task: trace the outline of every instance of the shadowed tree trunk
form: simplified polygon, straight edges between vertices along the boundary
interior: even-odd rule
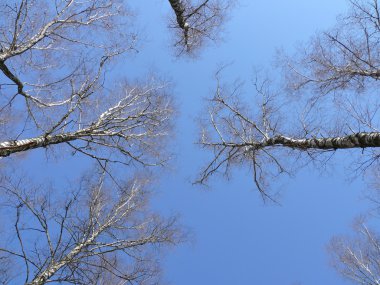
[[[180,28],[186,30],[186,23],[185,12],[185,8],[181,0],[169,0],[170,4],[172,8],[175,13],[177,22]]]
[[[204,0],[200,1],[194,0],[169,0],[169,2],[175,15],[175,20],[172,21],[171,28],[175,29],[176,33],[174,41],[174,45],[177,50],[177,55],[180,55],[184,53],[190,54],[194,54],[197,50],[203,46],[207,40],[216,41],[221,35],[222,25],[225,21],[226,15],[230,10],[234,1],[235,0]]]
[[[229,141],[218,143],[204,143],[205,146],[222,146],[232,148],[245,148],[247,147],[253,151],[263,149],[267,147],[281,146],[296,149],[304,150],[309,149],[332,150],[358,148],[380,147],[380,133],[364,133],[358,133],[342,137],[319,138],[305,139],[298,139],[279,135],[273,138],[269,138],[262,142],[251,142],[241,143],[227,142]]]

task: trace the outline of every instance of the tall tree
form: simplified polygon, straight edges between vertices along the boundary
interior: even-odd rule
[[[9,16],[1,18],[0,27],[0,68],[3,76],[1,85],[1,120],[5,139],[0,144],[0,156],[4,157],[14,153],[55,144],[65,143],[73,148],[90,156],[97,156],[89,149],[114,148],[129,159],[145,162],[142,157],[151,152],[158,154],[154,146],[166,132],[169,118],[172,112],[171,101],[166,94],[166,83],[150,81],[139,85],[121,82],[111,89],[104,80],[104,72],[114,58],[135,49],[136,35],[126,27],[130,17],[122,1],[94,1],[90,2],[72,1],[22,1],[4,2],[0,7],[1,13]],[[187,1],[169,1],[176,17],[184,42],[179,44],[191,49],[202,44],[203,38],[218,34],[213,31],[221,25],[223,8],[227,3],[216,1],[205,1],[195,5]],[[17,116],[17,125],[10,126]],[[41,20],[41,6],[44,16]],[[10,113],[18,115],[9,118]],[[135,143],[125,143],[133,139]]]
[[[210,101],[209,118],[204,121],[200,144],[213,153],[213,157],[200,174],[199,182],[203,183],[216,172],[228,173],[232,165],[249,165],[253,171],[253,180],[264,197],[270,197],[266,183],[271,177],[283,173],[291,174],[308,160],[327,162],[335,152],[352,149],[355,156],[353,163],[364,168],[379,160],[376,148],[380,147],[380,140],[377,91],[380,56],[378,40],[380,33],[378,0],[353,1],[348,14],[339,18],[337,25],[331,30],[315,35],[307,44],[299,48],[294,56],[280,55],[278,61],[282,71],[283,78],[277,80],[273,74],[280,74],[277,69],[269,76],[262,79],[260,73],[254,82],[255,91],[249,103],[242,93],[241,83],[229,87],[221,82],[221,72],[217,72],[217,86],[214,96]]]
[[[64,143],[79,152],[102,161],[119,161],[126,164],[133,160],[146,164],[157,164],[161,162],[157,148],[161,137],[165,136],[173,109],[171,105],[171,100],[166,94],[165,83],[149,81],[145,84],[133,85],[123,82],[116,84],[116,88],[110,88],[104,80],[104,73],[107,64],[116,56],[132,50],[136,36],[126,30],[120,17],[128,17],[122,2],[112,1],[57,1],[53,3],[49,1],[19,1],[12,4],[5,3],[1,4],[1,14],[10,16],[2,18],[0,27],[1,35],[0,69],[3,74],[1,86],[1,120],[4,125],[3,140],[0,144],[0,156],[4,157],[17,152]],[[106,156],[104,151],[111,150],[118,157]],[[43,5],[44,16],[41,20],[41,5]],[[147,159],[149,154],[158,159]]]
[[[11,265],[1,266],[1,284],[23,283],[28,284],[64,283],[79,284],[154,284],[159,278],[156,248],[180,241],[174,219],[165,220],[149,213],[146,203],[147,181],[134,173],[143,169],[145,173],[152,173],[147,167],[165,165],[170,157],[166,140],[172,128],[174,108],[167,82],[150,77],[135,82],[122,77],[113,67],[131,53],[135,53],[138,37],[131,27],[134,17],[123,0],[101,0],[89,1],[67,0],[9,0],[0,2],[0,163],[8,167],[0,169],[1,184],[0,207],[3,231],[0,258]],[[192,52],[204,44],[204,38],[215,38],[226,11],[222,10],[228,2],[211,0],[197,3],[189,1],[165,1],[176,20],[170,26],[180,30],[175,46],[181,51]],[[61,151],[60,160],[72,155],[80,165],[86,156],[99,167],[92,175],[95,180],[80,178],[80,187],[58,186],[50,181],[27,181],[20,170],[22,162],[27,161],[27,154],[33,150],[42,148]],[[119,176],[120,166],[125,167]],[[79,177],[73,169],[73,177]]]
[[[181,232],[175,224],[175,218],[163,219],[147,210],[148,193],[146,180],[134,178],[117,188],[107,179],[103,170],[98,176],[93,173],[81,179],[80,185],[73,189],[65,189],[66,194],[56,195],[57,189],[50,189],[43,186],[38,188],[33,186],[22,179],[15,181],[14,178],[4,177],[1,181],[1,209],[3,236],[0,247],[0,254],[4,264],[12,265],[5,269],[1,278],[2,284],[23,284],[37,285],[49,283],[58,284],[119,284],[155,284],[160,278],[156,248],[178,243],[182,239]],[[6,238],[13,235],[12,239]]]

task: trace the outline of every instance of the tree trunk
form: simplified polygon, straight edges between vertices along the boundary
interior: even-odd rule
[[[314,149],[331,150],[338,149],[361,148],[376,147],[380,147],[380,132],[372,132],[368,133],[364,132],[354,134],[340,137],[317,138],[307,139],[296,139],[283,136],[277,136],[268,140],[267,142],[263,143],[263,146],[282,145],[288,147],[300,149]]]
[[[180,28],[182,29],[186,29],[186,22],[184,14],[185,8],[181,2],[181,0],[169,0],[170,4],[176,15],[177,22]]]
[[[93,234],[90,238],[76,246],[76,247],[61,260],[55,263],[54,262],[48,266],[45,270],[38,275],[29,283],[26,285],[42,285],[46,283],[53,275],[65,265],[70,263],[72,259],[76,257],[82,250],[85,247],[92,243],[102,230],[99,230]]]
[[[58,144],[66,142],[73,141],[82,137],[91,135],[85,131],[79,131],[71,133],[52,135],[42,136],[34,138],[19,140],[0,142],[0,157],[6,157],[14,153],[21,152],[42,147],[45,147],[49,145]]]
[[[272,146],[281,146],[303,150],[309,149],[332,150],[342,149],[359,148],[373,148],[380,147],[380,132],[362,132],[354,134],[340,137],[317,138],[303,139],[298,139],[279,135],[268,139],[263,142],[258,142],[236,143],[232,142],[212,143],[208,144],[215,146],[219,145],[229,147],[251,147],[258,150]]]

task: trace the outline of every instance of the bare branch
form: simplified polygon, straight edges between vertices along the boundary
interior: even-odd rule
[[[330,242],[329,249],[332,259],[332,263],[336,270],[346,278],[359,284],[369,285],[370,284],[380,284],[380,265],[379,261],[380,247],[379,238],[378,234],[371,230],[364,224],[360,223],[357,228],[354,238],[346,237],[336,237]]]
[[[233,6],[233,0],[206,0],[198,1],[198,3],[192,3],[192,0],[168,0],[173,10],[176,17],[172,22],[170,27],[176,30],[175,42],[174,45],[177,49],[178,56],[185,52],[189,54],[193,54],[197,50],[204,45],[207,40],[216,41],[219,37],[221,33],[221,27],[226,18],[226,14]]]
[[[15,225],[19,243],[6,246],[0,246],[0,252],[8,253],[15,258],[23,260],[26,265],[26,284],[44,284],[54,282],[67,282],[77,284],[91,284],[99,278],[110,276],[119,281],[129,281],[133,284],[138,284],[144,280],[154,280],[158,278],[157,271],[157,265],[151,254],[157,254],[156,250],[160,246],[175,244],[183,239],[183,235],[179,232],[174,218],[166,220],[147,212],[145,208],[147,202],[146,181],[139,179],[134,179],[124,185],[122,189],[114,190],[102,174],[100,180],[83,178],[83,182],[86,188],[86,192],[76,190],[69,195],[66,203],[60,204],[60,198],[51,200],[48,204],[42,203],[46,194],[19,188],[22,184],[2,181],[9,186],[2,188],[2,200],[8,199],[17,211],[17,215]],[[30,247],[29,244],[34,244],[36,248]],[[47,236],[46,240],[40,237]]]

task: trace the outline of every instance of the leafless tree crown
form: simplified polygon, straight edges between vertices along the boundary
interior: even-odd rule
[[[174,46],[176,47],[179,55],[185,52],[189,54],[194,54],[194,52],[204,45],[207,40],[215,41],[220,37],[222,25],[233,4],[234,0],[204,0],[200,1],[186,0],[169,0],[171,7],[175,13],[175,17],[172,21],[170,27],[176,30]]]
[[[148,166],[164,165],[170,157],[166,147],[166,140],[172,128],[172,120],[174,109],[167,82],[152,76],[143,80],[132,82],[115,75],[116,58],[123,61],[125,55],[135,51],[137,36],[130,27],[133,20],[124,0],[97,0],[93,1],[63,0],[52,1],[44,0],[12,0],[0,2],[0,159],[8,165],[28,159],[20,155],[39,148],[54,148],[59,146],[63,156],[72,155],[90,157],[100,167],[88,177],[81,177],[78,187],[60,186],[49,186],[50,181],[44,181],[38,186],[33,186],[35,182],[15,178],[22,176],[18,171],[0,169],[1,184],[0,207],[2,238],[0,242],[0,260],[5,262],[0,267],[0,283],[5,284],[44,284],[48,283],[91,284],[156,284],[159,279],[159,257],[156,250],[164,245],[175,244],[181,240],[175,219],[163,219],[149,212],[147,204],[148,180],[137,176],[128,180],[136,170],[136,166],[124,169],[129,173],[117,178],[110,164]]]
[[[140,179],[132,179],[117,190],[107,182],[103,174],[91,178],[83,178],[80,188],[68,191],[60,196],[52,193],[58,189],[35,189],[21,180],[14,182],[6,178],[2,178],[1,195],[1,208],[3,233],[14,232],[12,239],[2,239],[0,247],[0,256],[6,264],[12,265],[4,271],[3,284],[23,283],[32,285],[51,283],[90,284],[154,284],[160,277],[156,249],[165,245],[178,243],[182,238],[173,218],[166,220],[147,212],[146,207],[148,195],[146,181]]]
[[[254,182],[262,195],[267,196],[266,187],[271,173],[275,176],[282,173],[293,174],[296,165],[305,165],[305,158],[314,162],[320,160],[325,163],[335,151],[343,149],[358,149],[354,168],[364,169],[377,161],[379,156],[376,149],[380,147],[378,86],[380,57],[379,48],[380,23],[378,1],[374,0],[350,1],[351,9],[348,14],[339,18],[337,26],[328,31],[316,35],[302,48],[298,49],[295,56],[279,55],[279,61],[283,78],[275,78],[272,74],[278,74],[279,70],[275,70],[270,76],[258,81],[254,81],[255,92],[248,102],[243,99],[241,86],[225,87],[218,77],[216,90],[210,104],[208,119],[204,121],[200,144],[211,151],[212,159],[201,172],[198,182],[204,183],[212,174],[219,172],[228,173],[232,165],[247,165],[252,169]],[[297,164],[288,165],[294,158]]]
[[[127,14],[121,2],[115,1],[54,1],[21,1],[13,4],[4,3],[0,7],[3,13],[11,16],[2,18],[0,29],[2,35],[0,58],[0,69],[3,74],[1,86],[1,109],[2,121],[11,131],[5,134],[0,145],[0,156],[6,156],[31,149],[64,143],[78,152],[103,161],[116,161],[127,164],[133,161],[148,165],[163,163],[167,159],[160,156],[162,138],[166,136],[173,110],[167,91],[167,83],[151,79],[139,84],[117,83],[110,88],[105,80],[104,73],[111,59],[134,48],[135,35],[121,30],[126,27],[120,19]],[[5,118],[11,112],[19,115],[9,119]],[[41,16],[41,6],[45,12]]]
[[[378,41],[380,32],[379,4],[377,0],[350,0],[351,5],[349,13],[338,18],[336,26],[332,29],[318,34],[312,38],[308,45],[301,47],[296,56],[292,60],[284,58],[284,63],[288,68],[287,79],[290,88],[297,90],[306,86],[311,87],[314,93],[323,95],[335,91],[342,91],[353,90],[360,93],[363,89],[368,87],[379,78],[379,72],[380,62]]]
[[[343,277],[356,283],[366,285],[379,283],[380,273],[380,269],[378,261],[380,254],[380,238],[377,232],[369,228],[365,223],[361,222],[356,227],[355,235],[352,237],[347,237],[343,236],[339,237],[334,237],[331,241],[328,248],[331,258],[332,265]]]

